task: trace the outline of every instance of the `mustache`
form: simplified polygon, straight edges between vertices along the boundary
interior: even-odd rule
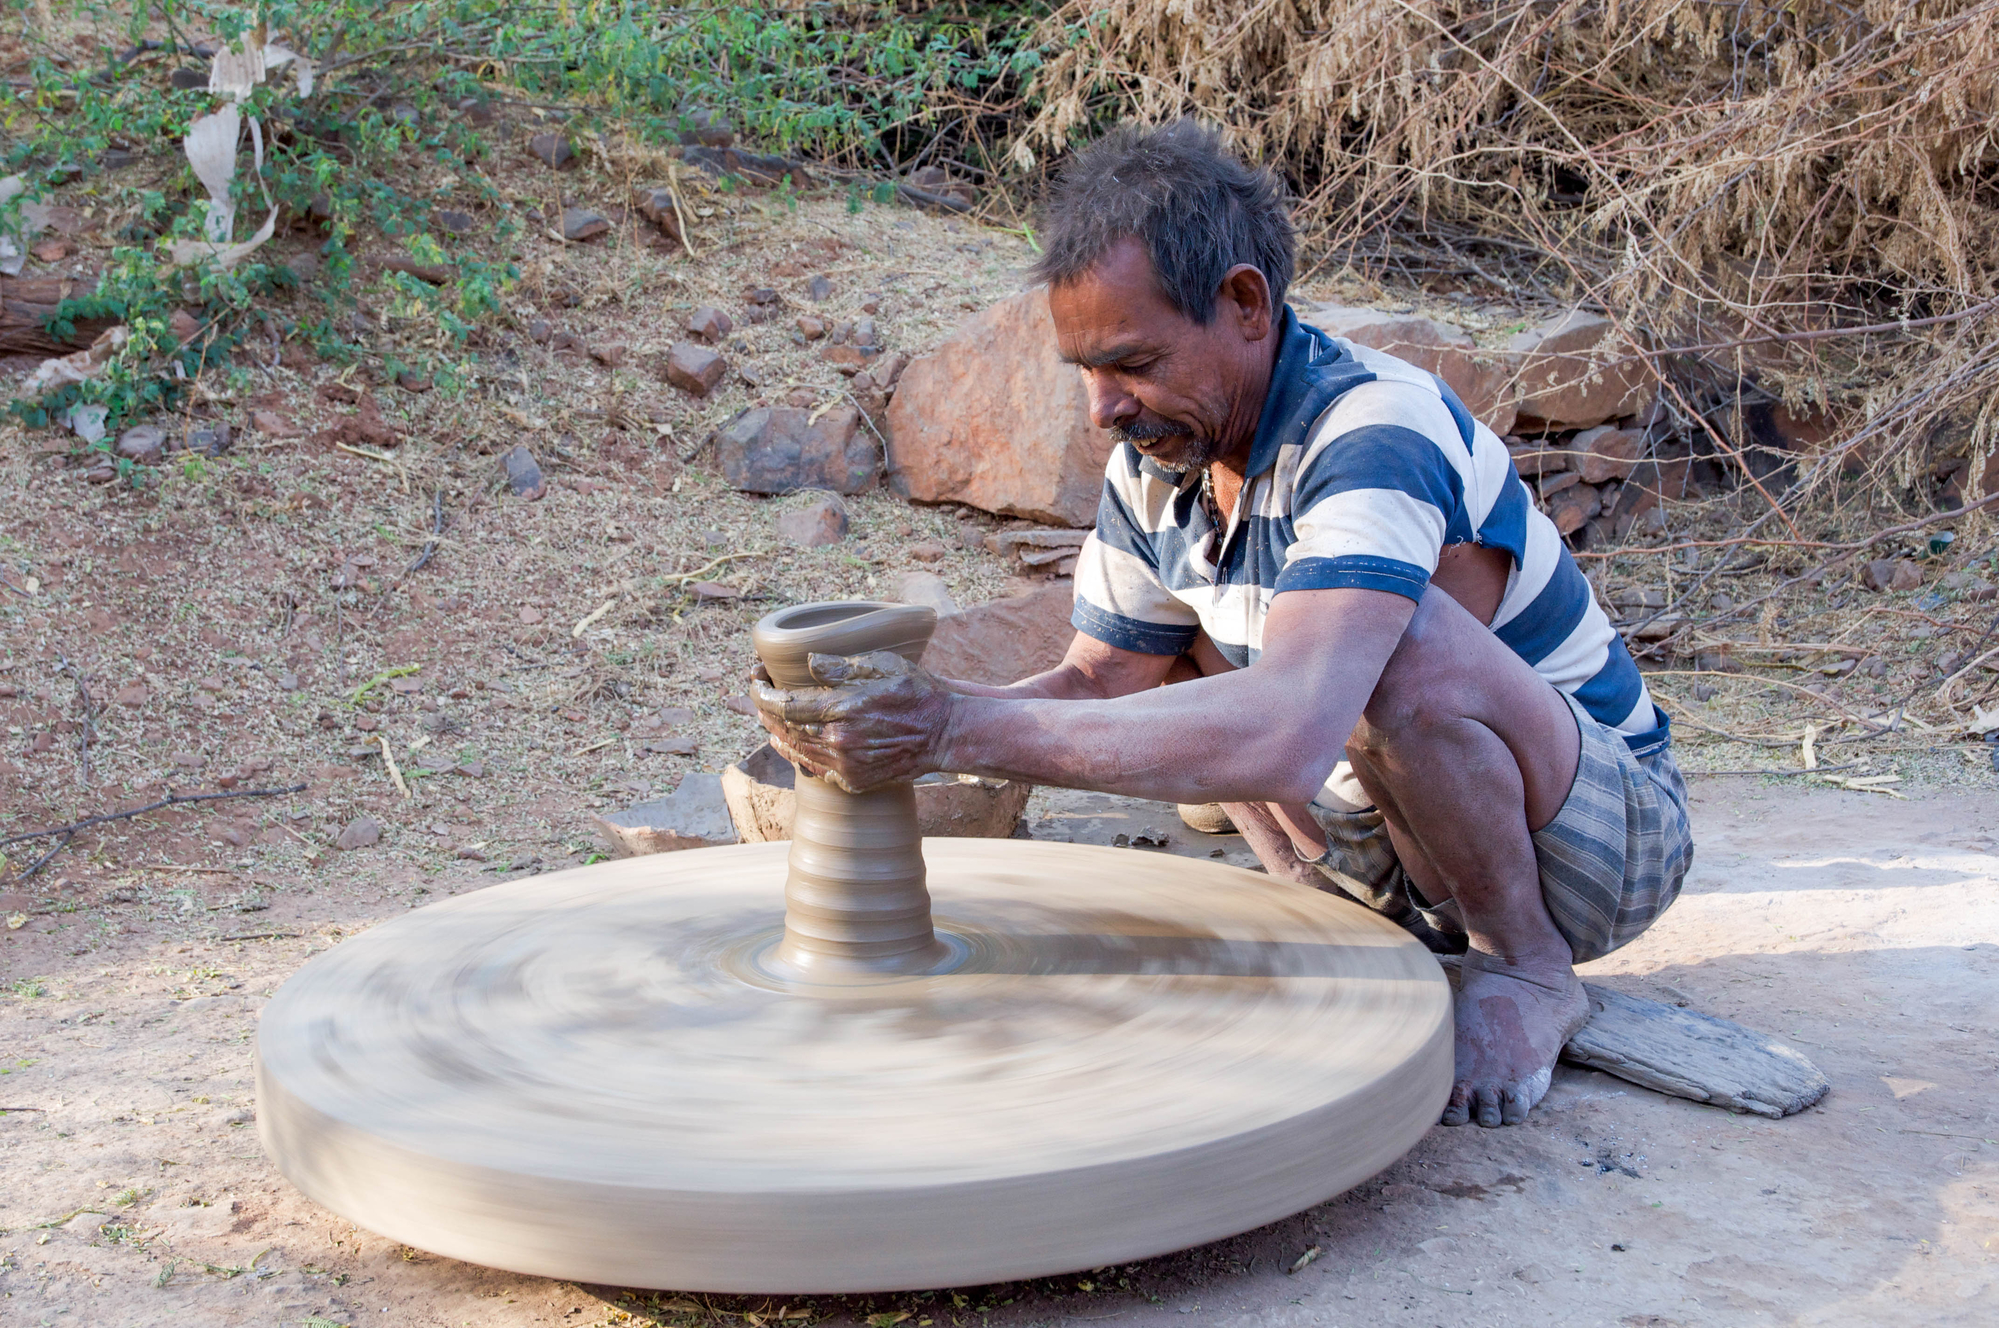
[[[1111,439],[1116,444],[1151,442],[1166,438],[1191,435],[1192,430],[1186,425],[1171,421],[1149,422],[1140,420],[1121,426],[1113,426],[1107,431]]]

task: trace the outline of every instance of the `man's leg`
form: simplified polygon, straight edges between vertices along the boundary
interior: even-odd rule
[[[1545,906],[1531,833],[1556,818],[1579,767],[1580,738],[1574,717],[1561,695],[1451,598],[1434,588],[1426,593],[1349,743],[1348,754],[1362,785],[1385,816],[1392,843],[1412,881],[1432,905],[1455,899],[1470,941],[1455,1002],[1457,1074],[1443,1123],[1516,1124],[1541,1099],[1562,1046],[1587,1018],[1587,999],[1572,969],[1573,954]]]

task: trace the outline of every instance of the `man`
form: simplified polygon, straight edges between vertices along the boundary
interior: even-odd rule
[[[1178,803],[1222,802],[1273,873],[1340,887],[1461,960],[1456,1003],[1455,1083],[1442,1123],[1515,1124],[1542,1098],[1560,1047],[1588,1016],[1574,963],[1600,957],[1641,933],[1675,898],[1692,854],[1682,783],[1670,753],[1667,723],[1549,520],[1534,509],[1502,443],[1434,375],[1303,326],[1282,300],[1293,270],[1293,236],[1278,183],[1229,156],[1213,133],[1187,123],[1159,129],[1124,128],[1080,153],[1051,196],[1037,275],[1046,281],[1060,352],[1086,379],[1094,421],[1114,438],[1097,525],[1076,567],[1075,639],[1059,668],[1003,688],[940,680],[887,655],[824,663],[815,671],[830,689],[788,694],[760,685],[758,706],[781,751],[854,789],[939,769],[1080,787]]]

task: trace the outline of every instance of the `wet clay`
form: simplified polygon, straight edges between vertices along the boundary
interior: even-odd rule
[[[1162,854],[1017,840],[917,839],[909,787],[855,796],[801,777],[794,840],[637,857],[493,886],[421,908],[320,954],[264,1008],[257,1039],[258,1133],[285,1177],[316,1202],[379,1234],[437,1254],[524,1273],[613,1286],[769,1294],[865,1292],[995,1283],[1126,1262],[1224,1237],[1308,1208],[1379,1172],[1435,1123],[1452,1084],[1452,999],[1440,968],[1416,940],[1354,903],[1268,876]],[[757,643],[775,680],[798,687],[808,653],[920,652],[934,616],[894,606],[810,605],[759,625]]]
[[[952,958],[952,949],[934,935],[913,786],[903,782],[861,794],[849,793],[802,771],[797,772],[795,813],[787,871],[785,936],[767,960],[774,972],[797,978],[833,981],[876,974],[910,974],[934,971]],[[752,631],[753,645],[774,682],[783,688],[816,686],[808,665],[811,654],[848,656],[886,650],[917,662],[935,627],[937,615],[927,607],[871,602],[829,602],[795,606],[766,615]]]
[[[926,840],[937,927],[967,950],[949,973],[860,984],[795,984],[760,976],[757,957],[784,929],[786,844],[749,844],[628,859],[503,883],[424,907],[346,941],[310,961],[265,1008],[258,1030],[258,1126],[269,1154],[305,1195],[357,1224],[419,1249],[508,1270],[614,1286],[774,1294],[878,1291],[994,1283],[1130,1261],[1247,1230],[1317,1204],[1384,1168],[1432,1127],[1451,1087],[1450,988],[1424,948],[1356,904],[1256,873],[1154,853],[1018,840]]]

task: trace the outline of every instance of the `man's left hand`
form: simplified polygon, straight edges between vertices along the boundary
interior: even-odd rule
[[[775,687],[761,664],[753,671],[752,695],[777,751],[810,773],[850,792],[864,792],[886,783],[911,780],[940,768],[953,694],[942,681],[892,652],[880,651],[852,657],[815,654],[808,659],[812,674],[823,687],[786,690]]]

